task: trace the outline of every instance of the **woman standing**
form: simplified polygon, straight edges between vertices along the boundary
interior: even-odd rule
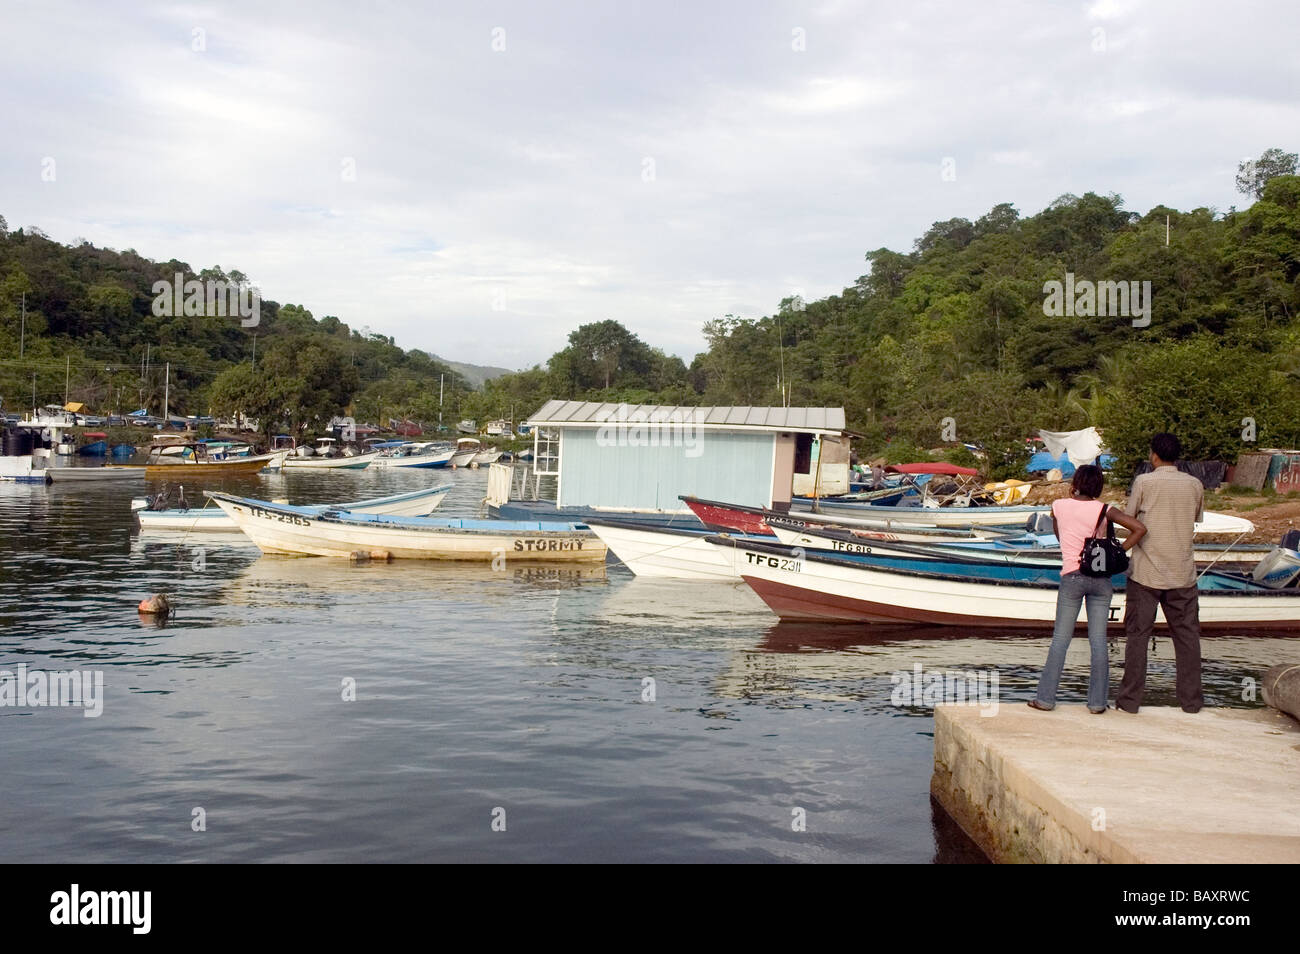
[[[1032,708],[1047,711],[1053,709],[1060,677],[1081,606],[1086,601],[1090,662],[1088,708],[1091,713],[1104,713],[1107,706],[1109,676],[1106,635],[1113,586],[1110,577],[1093,577],[1080,573],[1080,559],[1085,540],[1095,535],[1098,528],[1114,523],[1127,529],[1129,533],[1123,544],[1124,551],[1131,550],[1146,533],[1145,525],[1119,509],[1098,501],[1104,484],[1102,471],[1096,465],[1084,465],[1077,469],[1073,477],[1071,497],[1055,500],[1052,506],[1053,525],[1063,555],[1054,636],[1035,698],[1027,704]]]

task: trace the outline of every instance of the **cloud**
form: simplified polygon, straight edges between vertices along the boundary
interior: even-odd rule
[[[7,128],[0,154],[0,209],[12,227],[34,223],[64,242],[77,237],[157,258],[241,268],[275,301],[291,301],[458,360],[518,366],[545,360],[580,322],[617,318],[649,342],[688,358],[703,347],[701,324],[722,314],[767,315],[798,288],[807,301],[838,292],[866,270],[864,252],[884,245],[903,250],[934,221],[981,215],[1002,201],[1031,214],[1064,192],[1120,192],[1130,208],[1245,204],[1232,185],[1236,159],[1285,141],[1300,119],[1290,50],[1300,14],[1286,3],[1262,4],[1253,16],[1227,16],[1206,1],[1057,5],[1011,0],[994,17],[976,5],[922,1],[900,9],[839,0],[803,7],[735,0],[678,11],[644,0],[609,4],[376,5],[324,0],[311,7],[266,1],[126,8],[107,13],[93,3],[11,5],[0,42],[0,111]],[[55,183],[39,178],[45,156],[58,163]],[[944,158],[953,158],[956,178],[942,176]]]

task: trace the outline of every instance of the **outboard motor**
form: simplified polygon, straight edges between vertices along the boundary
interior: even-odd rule
[[[1295,544],[1300,543],[1300,531],[1290,530],[1283,536],[1281,545],[1273,549],[1261,559],[1251,574],[1255,582],[1274,589],[1279,589],[1295,585],[1300,575],[1300,552]]]
[[[1038,535],[1044,535],[1053,533],[1052,516],[1050,512],[1043,512],[1039,511],[1031,514],[1027,519],[1025,529],[1027,533]]]

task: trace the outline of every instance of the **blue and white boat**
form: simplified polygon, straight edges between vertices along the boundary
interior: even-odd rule
[[[197,509],[169,507],[165,509],[149,509],[149,500],[138,498],[131,503],[139,528],[149,530],[164,530],[238,532],[240,526],[219,507],[211,506]],[[433,512],[443,501],[452,486],[447,484],[436,487],[383,497],[328,505],[307,506],[300,509],[317,513],[330,509],[342,511],[400,516],[425,516]]]
[[[400,441],[388,441],[372,444],[370,449],[380,451],[380,455],[370,462],[372,467],[383,468],[409,468],[426,469],[447,467],[455,452],[454,448],[446,445]]]
[[[206,492],[264,553],[355,558],[359,554],[372,559],[407,559],[490,562],[495,566],[516,562],[603,562],[607,547],[589,529],[578,524],[420,517],[404,517],[290,506],[214,492]]]

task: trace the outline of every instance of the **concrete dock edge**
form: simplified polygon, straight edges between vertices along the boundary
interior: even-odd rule
[[[1272,709],[1206,709],[1194,716],[1175,708],[1145,708],[1136,716],[1114,711],[1094,716],[1082,706],[1064,706],[1044,714],[1019,703],[999,705],[996,716],[981,716],[981,708],[944,704],[935,708],[934,772],[930,791],[949,814],[993,861],[1016,863],[1300,863],[1300,722]]]

